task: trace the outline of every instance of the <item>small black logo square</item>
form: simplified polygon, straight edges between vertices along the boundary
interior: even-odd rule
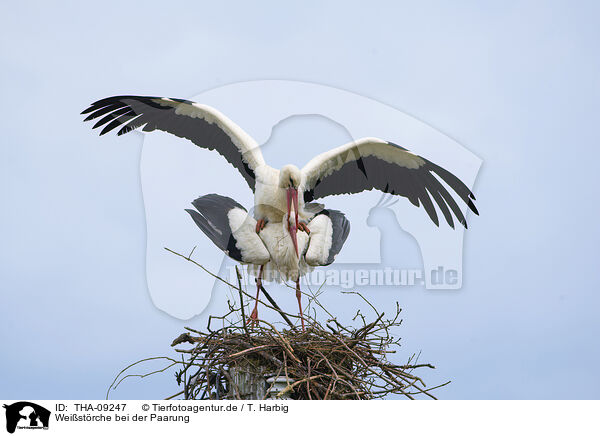
[[[13,433],[17,428],[22,429],[48,429],[51,412],[43,407],[31,402],[22,401],[7,405],[2,405],[6,410],[6,428],[9,433]]]

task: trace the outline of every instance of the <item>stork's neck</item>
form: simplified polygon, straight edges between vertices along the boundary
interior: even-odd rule
[[[271,222],[282,222],[287,212],[287,187],[281,187],[279,181],[279,174],[269,177],[268,179],[258,180],[255,189],[255,206],[254,215],[256,219],[265,219]],[[303,191],[298,189],[298,210],[300,219],[306,219],[307,216],[304,210]]]

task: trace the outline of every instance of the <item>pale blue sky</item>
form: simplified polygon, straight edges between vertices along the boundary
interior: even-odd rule
[[[145,285],[145,224],[139,172],[140,138],[132,134],[117,140],[95,137],[78,114],[91,101],[115,94],[142,94],[187,97],[228,83],[260,79],[302,80],[337,87],[378,100],[418,118],[463,144],[485,162],[474,185],[481,217],[472,217],[465,239],[463,289],[449,293],[412,289],[393,294],[389,289],[371,292],[376,303],[400,298],[405,321],[401,331],[406,355],[418,350],[438,368],[423,376],[432,382],[453,380],[439,395],[443,398],[598,398],[600,354],[598,350],[600,287],[597,250],[600,245],[598,158],[600,101],[599,8],[595,2],[501,2],[485,6],[478,2],[374,2],[304,3],[298,7],[256,2],[241,4],[144,2],[141,7],[117,1],[100,4],[24,2],[4,6],[0,41],[2,145],[0,149],[0,230],[0,283],[3,356],[0,365],[0,398],[101,399],[114,374],[126,364],[143,357],[169,353],[169,342],[190,322],[173,319],[153,306]],[[158,398],[176,391],[170,370],[161,378],[123,384],[113,398]],[[339,294],[324,297],[331,304],[339,304]]]

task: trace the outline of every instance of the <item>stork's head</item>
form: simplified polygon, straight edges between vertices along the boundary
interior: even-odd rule
[[[292,165],[286,165],[280,170],[279,179],[279,186],[284,189],[293,188],[297,190],[301,182],[301,171],[296,166]]]
[[[286,190],[287,202],[287,218],[288,222],[287,226],[297,254],[298,255],[297,235],[298,223],[298,190],[301,180],[301,172],[295,165],[286,165],[280,170],[279,185],[281,188]],[[295,220],[295,224],[290,224],[291,211],[293,205]]]

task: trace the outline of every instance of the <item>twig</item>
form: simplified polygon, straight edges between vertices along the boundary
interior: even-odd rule
[[[270,295],[264,288],[261,284],[261,290],[271,304],[272,304],[275,309],[282,317],[290,327],[294,330],[296,330],[296,326],[292,323],[285,312],[280,309],[280,308],[275,301]]]
[[[241,274],[236,264],[235,269],[238,282],[238,290],[240,301],[240,307],[242,318],[242,324],[246,334],[246,336],[250,336],[249,329],[248,331],[245,313],[243,295],[241,289],[242,288],[241,281]]]

